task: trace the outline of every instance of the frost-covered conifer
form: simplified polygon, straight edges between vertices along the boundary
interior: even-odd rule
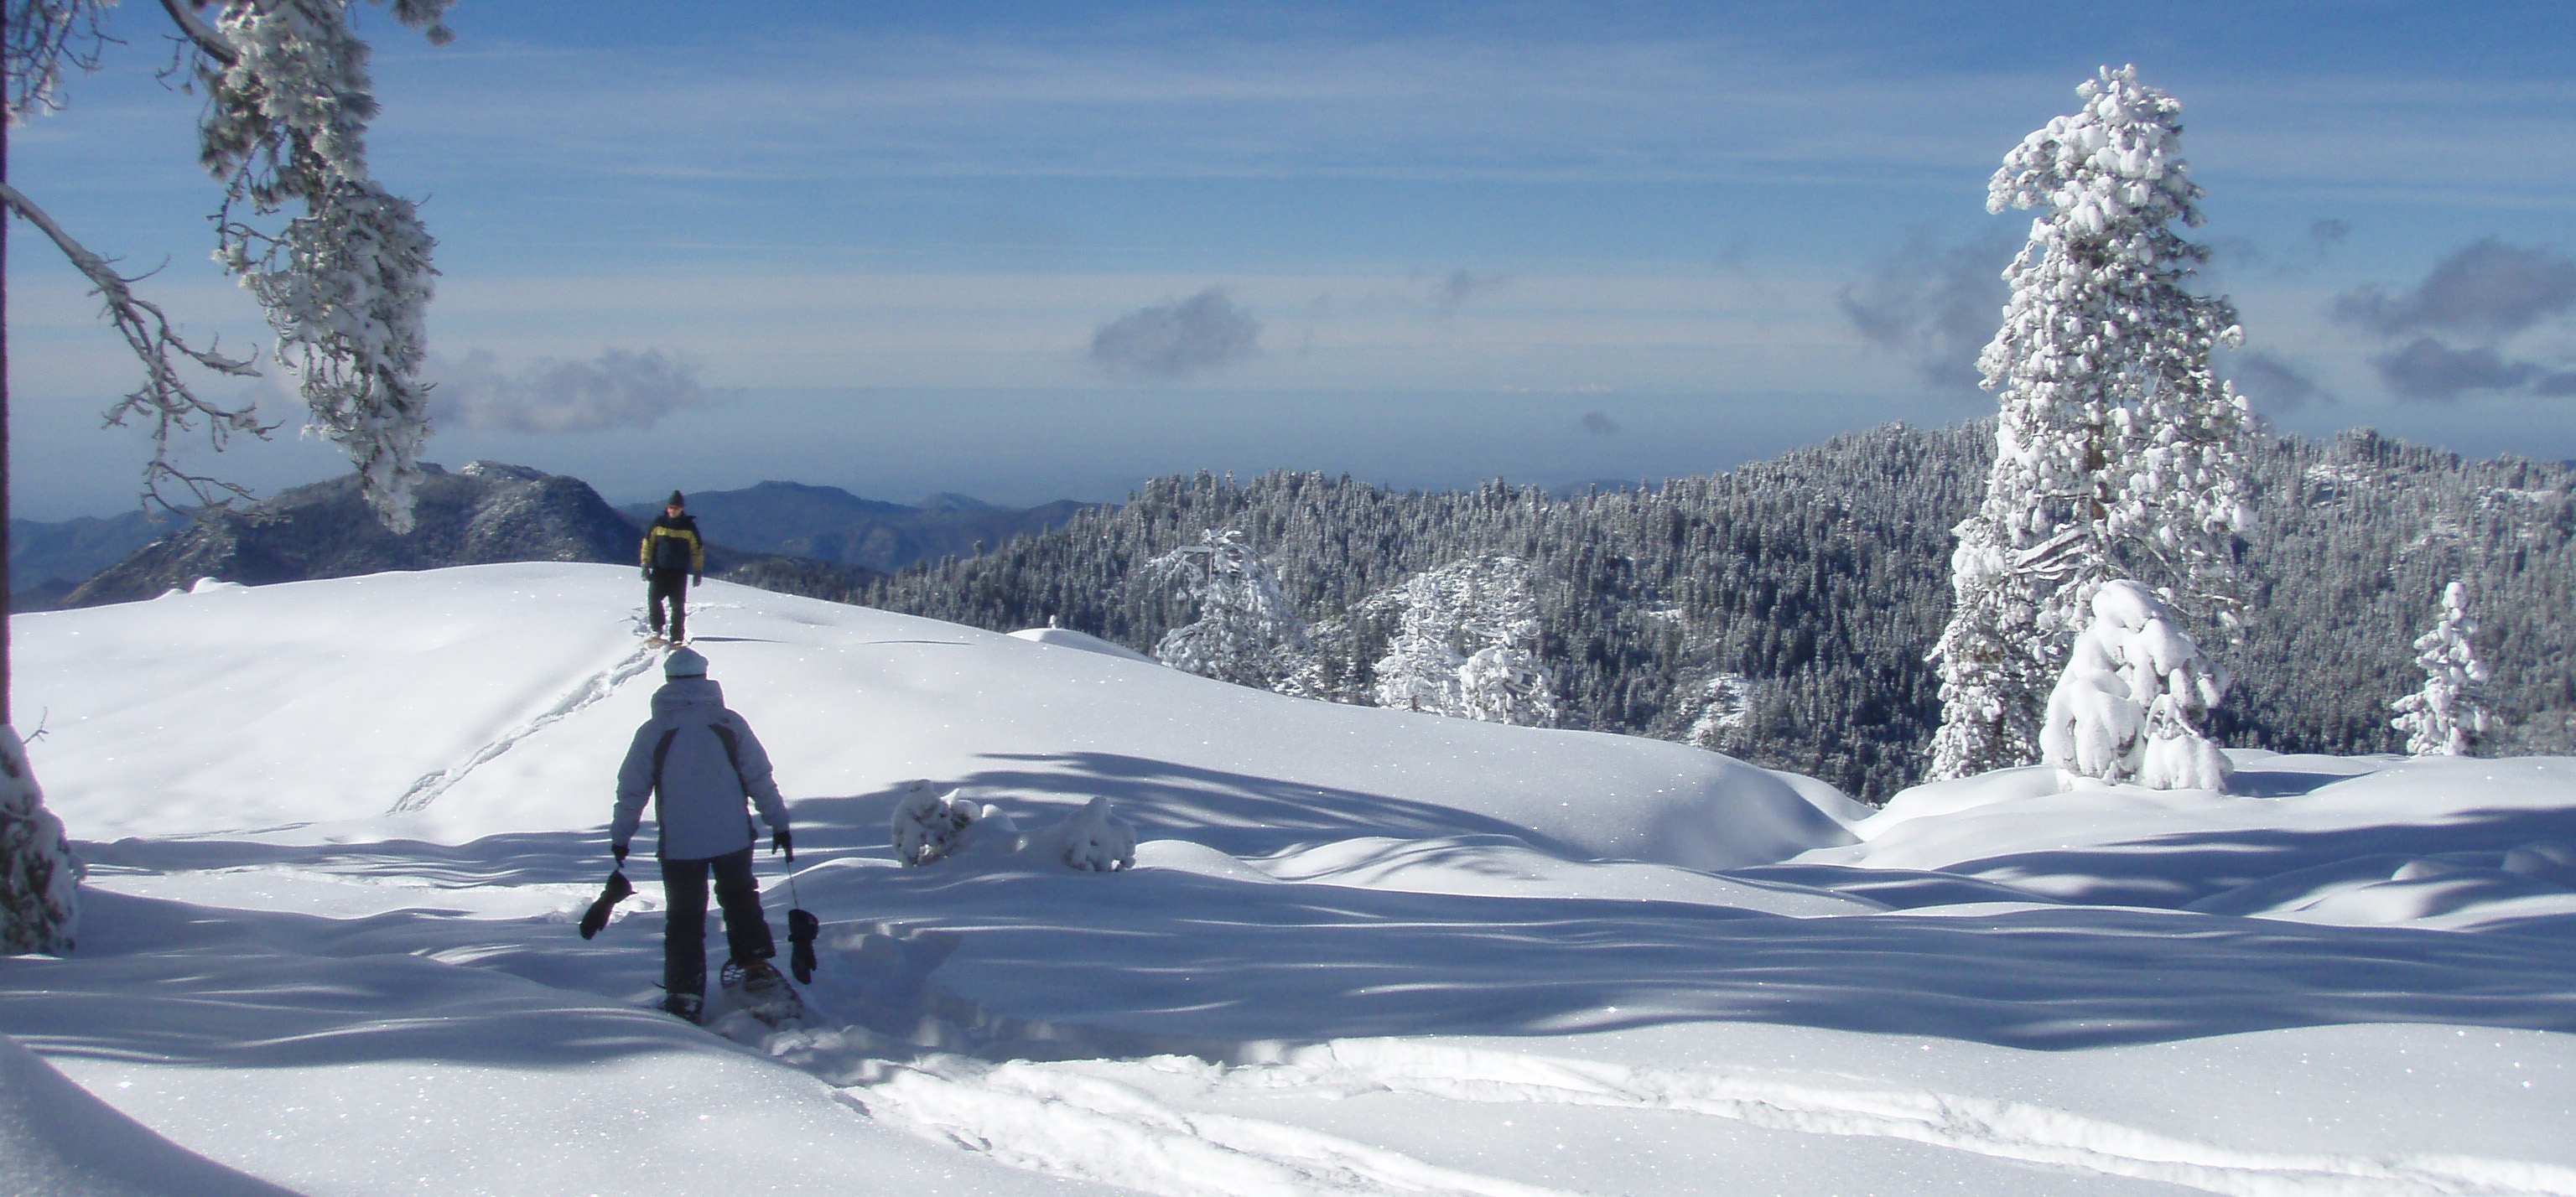
[[[2224,789],[2233,766],[2201,730],[2209,709],[2223,698],[2230,681],[2225,668],[2210,659],[2180,627],[2176,613],[2141,584],[2120,578],[2100,586],[2092,597],[2093,622],[2074,642],[2063,673],[2050,697],[2039,740],[2046,762],[2070,774],[2161,789]]]
[[[78,921],[76,885],[84,869],[71,851],[61,822],[44,807],[41,794],[15,729],[0,725],[0,955],[40,952],[61,953],[71,950]]]
[[[1209,529],[1199,542],[1152,559],[1144,569],[1155,583],[1176,586],[1199,604],[1198,620],[1170,631],[1156,644],[1155,657],[1171,668],[1265,690],[1298,672],[1298,662],[1312,650],[1307,628],[1286,601],[1268,564],[1245,543],[1239,531]]]
[[[2042,208],[2025,247],[2005,273],[2013,292],[2001,326],[1979,360],[1985,386],[2000,391],[1997,451],[1983,507],[1958,528],[1953,621],[1936,648],[1945,710],[1930,774],[1946,778],[2029,761],[2025,727],[2095,591],[2113,578],[2138,578],[2185,613],[2233,630],[2240,614],[2229,541],[2251,523],[2241,453],[2251,411],[2209,365],[2212,348],[2241,341],[2232,304],[2190,294],[2184,285],[2209,252],[2174,231],[2202,221],[2180,151],[2180,103],[2137,81],[2134,68],[2107,69],[2079,89],[2084,108],[2033,133],[2010,153],[1990,183],[1988,210]]]
[[[1536,617],[1535,579],[1527,561],[1511,555],[1470,559],[1411,577],[1389,597],[1401,606],[1401,619],[1387,656],[1376,663],[1375,701],[1381,706],[1526,726],[1554,726],[1560,718],[1553,677],[1539,656],[1541,626]]]
[[[349,0],[239,0],[224,7],[213,26],[208,65],[199,72],[210,99],[201,132],[201,163],[228,187],[216,256],[261,301],[311,412],[306,432],[340,445],[360,475],[368,502],[397,531],[409,530],[418,455],[428,436],[427,391],[417,376],[425,353],[433,242],[411,204],[373,181],[366,161],[365,132],[377,110],[367,65],[371,48],[349,28]],[[442,43],[451,36],[440,21],[452,0],[390,0],[396,17]],[[281,229],[268,230],[236,217],[234,207],[246,203],[253,218],[303,206]]]
[[[2414,641],[2417,664],[2427,673],[2423,689],[2391,702],[2398,714],[2391,726],[2408,734],[2407,752],[2414,755],[2468,755],[2472,736],[2486,734],[2492,720],[2483,695],[2490,672],[2477,657],[2473,642],[2479,628],[2468,613],[2466,585],[2457,580],[2448,583],[2443,596],[2444,610],[2436,625]]]

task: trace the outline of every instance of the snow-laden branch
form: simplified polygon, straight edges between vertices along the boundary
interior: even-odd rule
[[[231,42],[201,19],[187,0],[161,0],[163,8],[197,50],[217,62],[229,66],[238,61],[238,54]]]
[[[182,360],[224,377],[258,377],[250,362],[226,356],[213,346],[200,349],[181,336],[158,305],[134,295],[130,284],[139,280],[120,275],[108,261],[75,240],[47,213],[14,188],[0,182],[0,203],[46,235],[101,297],[105,316],[121,335],[144,370],[144,383],[108,410],[107,423],[122,427],[130,417],[143,416],[153,420],[153,456],[144,474],[144,497],[174,510],[179,507],[164,490],[165,486],[185,487],[188,507],[220,507],[250,494],[240,486],[188,473],[172,464],[169,451],[173,432],[185,432],[203,418],[211,442],[219,449],[235,431],[265,437],[274,426],[260,424],[250,407],[229,408],[198,395],[186,379]]]
[[[199,74],[210,98],[200,141],[201,164],[227,186],[216,256],[259,299],[281,341],[279,357],[294,367],[311,414],[307,432],[340,445],[360,475],[369,505],[397,532],[411,528],[412,485],[423,475],[417,461],[429,435],[427,386],[421,382],[434,245],[412,202],[392,194],[371,179],[365,156],[368,123],[378,111],[367,66],[371,50],[347,24],[348,0],[236,0],[224,8],[213,32],[235,54]],[[451,0],[391,0],[387,7],[438,45],[453,38],[440,20]],[[306,210],[275,230],[250,223],[299,200]]]

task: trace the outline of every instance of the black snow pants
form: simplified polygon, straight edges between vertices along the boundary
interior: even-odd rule
[[[753,851],[749,847],[718,857],[693,860],[664,859],[660,861],[666,897],[666,953],[665,986],[671,994],[704,995],[706,967],[705,936],[709,876],[712,871],[715,896],[721,908],[731,959],[746,962],[774,957],[774,942],[762,908],[759,890],[753,873]]]
[[[655,568],[650,571],[648,594],[649,625],[656,635],[661,634],[666,624],[664,604],[668,603],[668,638],[674,642],[685,641],[686,602],[690,572],[685,568]]]

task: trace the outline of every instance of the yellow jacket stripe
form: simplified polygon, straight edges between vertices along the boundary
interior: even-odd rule
[[[703,572],[704,547],[697,534],[687,529],[658,526],[651,527],[641,543],[640,564],[649,567],[653,565],[656,554],[656,538],[671,537],[683,539],[689,547],[692,572]]]

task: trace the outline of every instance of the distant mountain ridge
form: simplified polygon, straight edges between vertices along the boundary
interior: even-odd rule
[[[148,599],[206,577],[254,585],[405,570],[518,561],[583,561],[633,565],[641,529],[578,479],[502,463],[478,461],[451,472],[432,465],[415,491],[415,530],[401,536],[389,531],[362,501],[354,474],[288,490],[241,511],[224,512],[185,524],[78,585],[62,600],[66,607]],[[742,551],[716,542],[710,545],[707,574],[774,590],[841,600],[879,575],[865,568]]]
[[[919,562],[969,557],[1020,536],[1041,533],[1096,505],[1063,500],[1027,509],[1003,508],[959,494],[941,493],[912,506],[862,498],[836,487],[766,480],[743,490],[685,492],[686,505],[708,539],[736,548],[860,566],[886,573]],[[619,507],[620,512],[640,523],[658,516],[663,508],[655,501]]]
[[[136,509],[107,517],[79,517],[64,521],[34,521],[12,518],[8,524],[8,563],[11,610],[45,610],[54,608],[82,582],[157,539],[185,528],[189,517]]]

